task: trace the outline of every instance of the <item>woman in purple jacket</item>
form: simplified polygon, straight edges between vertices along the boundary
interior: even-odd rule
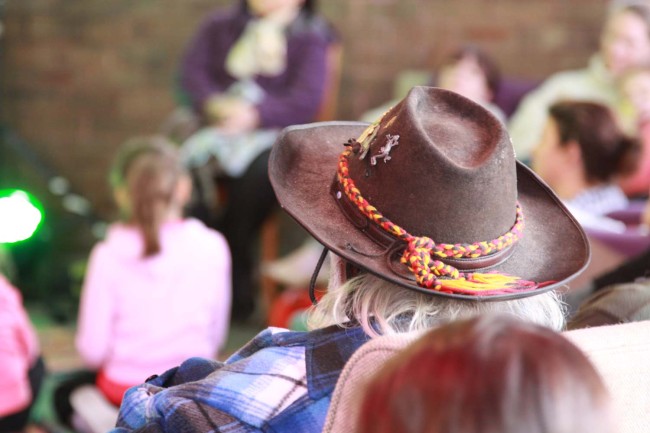
[[[183,146],[186,162],[191,167],[200,167],[211,161],[216,163],[218,172],[228,191],[226,207],[214,225],[227,237],[233,256],[233,318],[246,319],[254,309],[252,246],[262,223],[274,205],[275,198],[268,180],[267,169],[269,150],[280,129],[289,125],[312,122],[315,118],[325,89],[327,47],[335,38],[333,30],[326,21],[316,14],[315,0],[242,0],[232,9],[214,12],[202,25],[187,49],[182,65],[181,84],[206,127],[191,137]]]

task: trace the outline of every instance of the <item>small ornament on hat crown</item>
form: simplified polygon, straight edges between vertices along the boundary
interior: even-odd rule
[[[399,141],[400,135],[395,135],[387,134],[386,136],[387,140],[386,145],[381,147],[379,153],[371,157],[371,165],[377,165],[377,158],[383,158],[384,163],[391,159],[390,153],[393,147],[399,146]]]

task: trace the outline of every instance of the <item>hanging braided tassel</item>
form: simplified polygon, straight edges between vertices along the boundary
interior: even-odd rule
[[[527,290],[533,290],[537,288],[537,284],[517,277],[499,273],[461,273],[454,267],[432,257],[436,244],[429,237],[411,237],[401,259],[402,263],[406,264],[414,275],[419,286],[439,291],[470,294],[491,294],[496,291],[500,293]]]

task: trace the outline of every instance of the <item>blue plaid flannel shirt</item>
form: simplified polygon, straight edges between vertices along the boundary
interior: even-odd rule
[[[359,327],[346,329],[334,326],[310,332],[293,332],[277,328],[267,328],[224,363],[200,358],[189,359],[181,365],[128,390],[124,396],[117,425],[111,433],[142,432],[216,432],[239,433],[266,432],[321,432],[336,382],[346,361],[369,337]]]

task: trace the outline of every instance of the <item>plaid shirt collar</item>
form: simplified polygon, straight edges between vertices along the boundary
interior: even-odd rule
[[[273,346],[305,346],[305,359],[307,374],[307,384],[309,397],[316,400],[332,392],[339,376],[346,362],[361,345],[368,341],[370,337],[358,326],[346,328],[334,325],[309,332],[298,332],[294,331],[273,333],[262,332],[243,348],[226,361],[226,365],[249,356],[263,348]]]
[[[294,333],[294,332],[278,334],[278,338],[290,340],[294,338],[303,339],[305,348],[305,360],[307,372],[307,381],[309,397],[315,400],[332,393],[344,365],[354,352],[369,339],[361,327],[343,328],[335,326],[325,328],[306,333]]]

